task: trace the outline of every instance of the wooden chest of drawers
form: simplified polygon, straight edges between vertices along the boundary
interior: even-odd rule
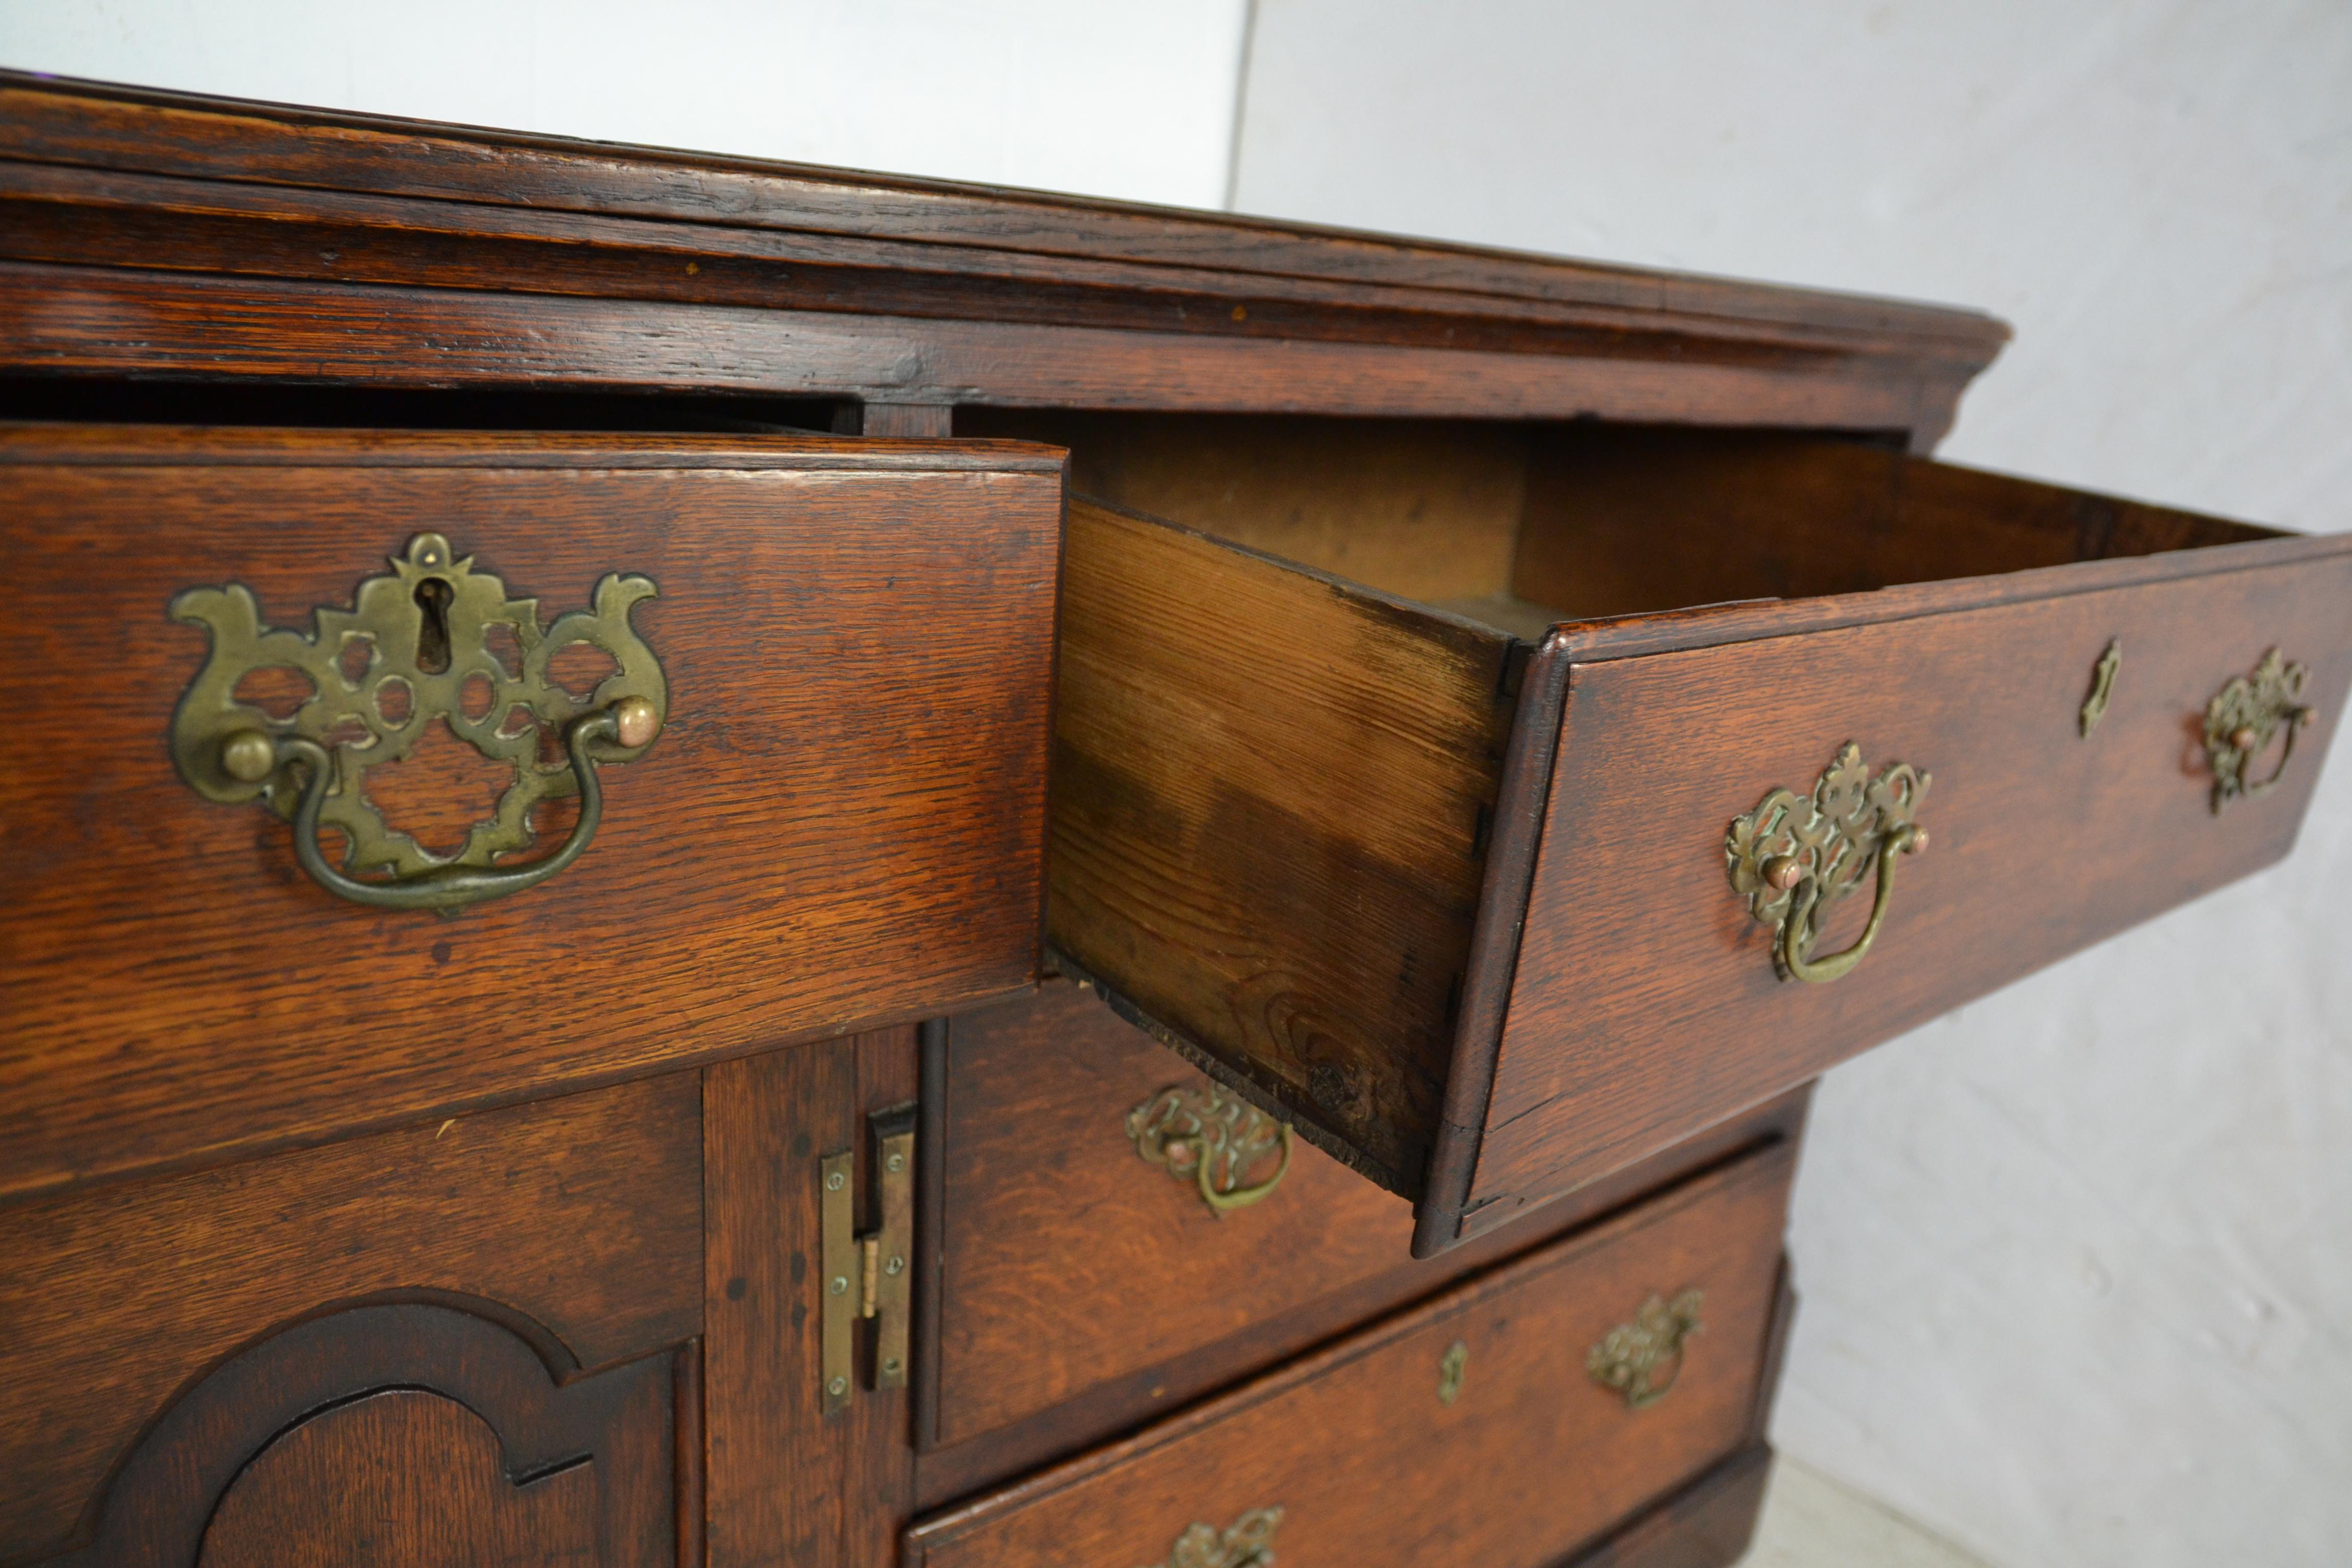
[[[0,516],[14,558],[6,670],[25,735],[0,768],[0,1563],[804,1564],[1728,1563],[1748,1541],[1790,1293],[1779,1239],[1811,1077],[1853,1052],[2287,852],[2352,683],[2351,546],[1938,466],[1926,457],[2005,330],[1969,313],[999,192],[8,78],[0,87]]]

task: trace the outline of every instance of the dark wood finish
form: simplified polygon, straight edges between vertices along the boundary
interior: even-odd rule
[[[0,310],[0,360],[26,365],[417,381],[568,379],[629,386],[803,385],[812,391],[891,401],[1676,418],[1901,431],[1926,444],[1947,427],[1960,387],[1999,350],[2007,330],[1970,312],[1098,202],[302,110],[9,75],[0,94],[0,257],[79,272],[37,283],[78,309]],[[237,310],[171,310],[159,272],[234,274]],[[383,317],[367,370],[342,356],[358,337],[333,318],[348,304]],[[537,308],[495,330],[477,308],[499,297]],[[398,318],[429,310],[450,330],[429,347]],[[125,310],[156,324],[159,309],[175,315],[173,331],[130,331]]]
[[[1553,1563],[1745,1446],[1772,1301],[1791,1150],[1776,1146],[1358,1336],[1110,1448],[922,1523],[908,1533],[909,1559],[931,1568],[1080,1562],[1157,1562],[1193,1521],[1222,1529],[1253,1508],[1284,1507],[1277,1549],[1302,1561],[1359,1563],[1474,1562],[1502,1568]],[[1691,1340],[1675,1387],[1653,1407],[1636,1410],[1587,1376],[1586,1351],[1652,1293],[1703,1289],[1706,1328]],[[1439,1359],[1454,1342],[1467,1346],[1466,1381],[1454,1404],[1437,1398]]]
[[[1748,1552],[1767,1490],[1772,1460],[1771,1450],[1759,1442],[1738,1452],[1671,1497],[1645,1511],[1606,1540],[1573,1558],[1564,1568],[1729,1568]]]
[[[870,1193],[866,1115],[911,1101],[917,1089],[916,1031],[898,1027],[717,1065],[705,1071],[707,1195],[705,1384],[709,1568],[818,1563],[885,1568],[894,1561],[896,1531],[912,1511],[913,1456],[908,1392],[861,1388],[845,1409],[824,1415],[819,1382],[819,1168],[824,1156],[846,1148],[857,1153],[861,1203]],[[879,1218],[860,1209],[862,1230]]]
[[[505,1475],[495,1436],[465,1407],[439,1394],[394,1389],[366,1395],[302,1421],[255,1458],[225,1494],[205,1534],[198,1568],[299,1568],[331,1560],[415,1568],[457,1562],[596,1563],[593,1471],[577,1464],[519,1484]]]
[[[0,1191],[23,1192],[281,1143],[761,1047],[1022,988],[1035,973],[1060,458],[1037,449],[783,439],[16,428],[0,434],[0,494],[21,621],[11,646],[23,722],[48,739],[0,759],[10,897],[0,923],[12,960],[0,978]],[[271,622],[307,627],[312,605],[339,605],[421,526],[437,527],[551,617],[615,568],[646,574],[661,591],[635,612],[672,686],[668,727],[648,756],[608,772],[605,824],[590,851],[551,884],[446,919],[345,904],[299,873],[285,827],[259,808],[211,805],[176,777],[164,742],[180,692],[204,659],[205,634],[163,613],[180,588],[239,581],[255,588]]]
[[[1425,1164],[1444,1079],[1444,1039],[1479,889],[1481,837],[1507,732],[1511,639],[1190,531],[1088,503],[1069,508],[1055,745],[1049,917],[1055,946],[1183,1039],[1198,1041],[1297,1121],[1303,1134],[1395,1191],[1414,1191]]]
[[[88,1546],[62,1554],[11,1555],[0,1561],[59,1568],[157,1568],[194,1562],[207,1568],[283,1563],[599,1564],[644,1568],[673,1563],[672,1357],[664,1352],[560,1384],[535,1347],[503,1326],[451,1307],[415,1303],[360,1307],[308,1320],[260,1342],[211,1372],[173,1404],[111,1476]]]
[[[2321,560],[2103,592],[2063,593],[2065,571],[2042,574],[2050,595],[1969,612],[1574,664],[1549,811],[1467,1205],[1473,1226],[1677,1141],[1694,1128],[2189,898],[2272,863],[2291,848],[2352,678],[2352,544]],[[1719,845],[1725,824],[1777,784],[1804,789],[1848,739],[1875,765],[1906,760],[1935,775],[1921,819],[1934,835],[1928,853],[1906,858],[1885,931],[1861,969],[1828,986],[1779,982],[1768,956],[1769,932],[1726,887]],[[2273,645],[2309,663],[2315,721],[2277,791],[2213,815],[2200,734],[2205,703]],[[2125,660],[2106,717],[2087,741],[2075,725],[2093,663],[2119,637]],[[1866,894],[1833,921],[1823,941],[1843,945],[1864,917]],[[1693,616],[1687,642],[1713,641]]]
[[[941,1125],[924,1149],[944,1205],[937,1262],[939,1341],[916,1364],[937,1414],[919,1428],[919,1496],[928,1507],[1109,1436],[1244,1376],[1715,1161],[1774,1140],[1796,1142],[1805,1099],[1795,1095],[1538,1211],[1539,1217],[1421,1263],[1406,1259],[1413,1224],[1410,1205],[1305,1147],[1274,1194],[1253,1207],[1215,1217],[1191,1188],[1139,1160],[1123,1128],[1127,1111],[1169,1086],[1204,1087],[1205,1080],[1111,1013],[1088,990],[1060,981],[1034,996],[957,1016],[923,1089]]]
[[[195,1377],[257,1335],[341,1302],[393,1298],[463,1302],[508,1324],[565,1373],[640,1356],[698,1331],[701,1142],[697,1086],[688,1074],[415,1127],[221,1170],[37,1198],[0,1215],[0,1563],[56,1552],[90,1528],[101,1483],[140,1432]]]

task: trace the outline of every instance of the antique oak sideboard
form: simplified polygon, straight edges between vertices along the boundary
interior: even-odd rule
[[[1721,1565],[1745,1550],[1790,1302],[1780,1240],[1811,1079],[1841,1058],[2288,852],[2352,680],[2352,539],[2312,538],[1938,465],[1927,456],[2006,330],[1976,313],[1176,212],[16,77],[0,78],[0,468],[16,738],[0,762],[0,1564],[924,1564],[926,1568]]]

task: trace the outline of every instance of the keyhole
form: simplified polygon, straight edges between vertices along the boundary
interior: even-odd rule
[[[451,662],[447,610],[454,598],[454,591],[448,583],[438,578],[426,578],[415,588],[415,598],[422,616],[416,647],[416,668],[424,674],[446,673]]]

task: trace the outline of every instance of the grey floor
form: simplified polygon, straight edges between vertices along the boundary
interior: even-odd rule
[[[1986,1562],[1832,1478],[1786,1457],[1777,1458],[1755,1542],[1738,1568],[1991,1568]]]

